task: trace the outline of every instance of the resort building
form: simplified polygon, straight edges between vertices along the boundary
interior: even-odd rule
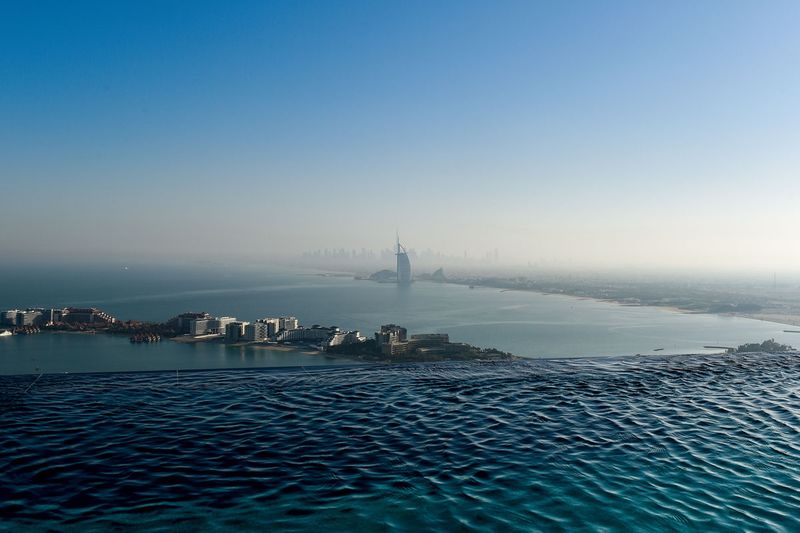
[[[189,321],[189,333],[194,336],[207,335],[225,335],[227,326],[232,323],[238,320],[234,317],[221,317],[217,318],[196,318]]]
[[[406,339],[406,329],[393,324],[381,326],[381,331],[375,333],[375,337],[377,348],[384,356],[393,357],[402,356],[406,354],[427,354],[427,355],[460,353],[471,349],[468,345],[460,343],[450,343],[448,334],[442,333],[435,333],[415,334]]]
[[[410,350],[408,342],[391,342],[380,346],[380,350],[383,355],[391,357],[394,357],[408,353]]]
[[[398,235],[396,244],[397,248],[396,254],[397,264],[397,270],[396,275],[397,283],[401,285],[406,285],[412,282],[411,266],[408,254],[405,248],[401,245]]]
[[[333,346],[356,344],[366,341],[366,337],[362,336],[359,331],[342,331],[336,326],[325,327],[317,325],[314,325],[309,328],[300,327],[296,329],[281,331],[275,339],[279,342],[307,342],[321,345],[323,349]]]
[[[46,325],[61,321],[61,317],[63,313],[61,309],[40,309],[41,314],[39,318],[39,323],[42,325]]]
[[[116,322],[116,319],[110,315],[96,308],[79,308],[72,307],[64,309],[62,316],[62,321],[71,324],[93,324],[102,323],[111,324]]]
[[[449,334],[428,333],[430,334],[416,334],[411,336],[408,342],[410,349],[440,347],[449,343]]]
[[[266,336],[271,338],[277,335],[281,328],[280,325],[281,322],[279,318],[263,318],[256,321],[258,323],[264,324],[266,328]]]
[[[226,333],[227,326],[237,321],[236,317],[220,317],[215,319],[214,323],[215,333],[222,335]]]
[[[189,333],[193,336],[197,336],[209,334],[211,327],[211,322],[215,319],[211,318],[196,318],[189,321]]]
[[[389,356],[407,352],[408,348],[407,341],[407,329],[394,324],[381,325],[380,331],[375,333],[375,337],[376,345],[383,354]]]
[[[340,331],[335,332],[326,340],[325,347],[328,347],[342,345],[357,344],[366,341],[366,336],[361,335],[359,331],[354,330],[346,332]]]
[[[3,311],[0,315],[0,324],[8,326],[22,327],[33,326],[43,326],[56,323],[83,324],[110,324],[117,321],[114,317],[95,308],[69,308],[63,309],[29,308],[25,310],[14,309]]]
[[[252,342],[265,342],[276,332],[270,333],[270,328],[273,324],[259,320],[253,323],[247,324],[244,329],[244,340]]]
[[[375,332],[375,339],[378,346],[395,342],[406,342],[407,332],[406,328],[392,324],[382,325],[379,332]]]
[[[211,319],[212,318],[210,314],[206,312],[187,312],[179,315],[174,319],[176,323],[176,333],[183,334],[191,333],[191,324],[193,320]]]
[[[310,328],[299,327],[299,328],[281,331],[277,336],[276,340],[279,342],[323,341],[325,341],[340,329],[333,327],[323,327],[315,325]]]
[[[0,324],[5,325],[12,326],[16,326],[17,322],[17,317],[19,313],[22,313],[22,311],[14,309],[3,311],[0,315]]]
[[[278,318],[279,324],[278,330],[293,330],[299,328],[299,322],[297,318],[293,316],[288,316],[282,317]]]
[[[16,318],[16,326],[20,327],[37,325],[42,323],[43,317],[43,309],[27,309],[27,310],[18,312]]]
[[[228,324],[225,330],[225,343],[235,343],[245,339],[245,332],[246,328],[249,324],[249,322],[235,321]]]

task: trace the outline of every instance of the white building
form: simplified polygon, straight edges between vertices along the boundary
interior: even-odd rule
[[[340,331],[336,331],[328,338],[325,344],[326,347],[341,345],[355,344],[366,341],[366,336],[361,335],[359,331],[350,331],[346,332]]]
[[[224,335],[228,325],[236,321],[236,317],[219,317],[217,318],[199,318],[190,320],[189,325],[189,333],[194,336],[215,334]]]
[[[189,321],[189,333],[193,336],[197,336],[209,334],[211,329],[210,324],[215,320],[211,318],[196,318]]]
[[[266,325],[267,329],[266,337],[273,337],[277,334],[280,329],[280,318],[263,318],[256,321],[258,323],[262,323]]]

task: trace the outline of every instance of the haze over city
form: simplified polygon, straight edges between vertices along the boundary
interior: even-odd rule
[[[313,249],[381,249],[391,246],[396,228],[408,246],[454,255],[494,253],[510,264],[538,261],[592,267],[788,270],[799,262],[798,163],[800,8],[796,2],[612,3],[452,2],[238,3],[78,2],[13,6],[0,19],[2,90],[0,97],[0,157],[4,184],[0,202],[0,248],[5,260],[176,258],[294,256]]]

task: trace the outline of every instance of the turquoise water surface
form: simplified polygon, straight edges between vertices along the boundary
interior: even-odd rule
[[[123,530],[488,531],[685,531],[800,530],[800,356],[754,354],[745,356],[707,356],[556,360],[486,364],[445,364],[333,369],[229,370],[180,373],[123,373],[0,377],[0,529]]]

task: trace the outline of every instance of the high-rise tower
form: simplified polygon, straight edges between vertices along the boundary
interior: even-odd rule
[[[399,240],[399,234],[397,237],[396,249],[397,265],[397,283],[404,285],[410,284],[412,280],[411,273],[411,264],[407,253],[405,249],[401,244]]]

